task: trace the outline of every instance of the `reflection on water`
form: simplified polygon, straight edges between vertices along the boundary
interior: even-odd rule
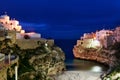
[[[96,72],[101,72],[102,71],[102,67],[98,66],[95,66],[93,67],[89,70]]]
[[[102,64],[92,61],[83,60],[77,59],[72,59],[74,60],[70,59],[72,60],[67,60],[66,62],[66,66],[67,70],[81,70],[86,71],[99,72],[107,71],[108,68],[109,67]]]

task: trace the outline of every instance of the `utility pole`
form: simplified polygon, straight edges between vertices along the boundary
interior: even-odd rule
[[[16,64],[15,69],[15,80],[18,80],[18,66]]]

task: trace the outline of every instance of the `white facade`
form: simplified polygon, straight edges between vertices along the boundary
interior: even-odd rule
[[[114,44],[115,40],[115,39],[114,35],[108,35],[110,36],[106,36],[104,40],[102,41],[104,41],[103,46],[106,48]]]
[[[32,32],[28,33],[26,33],[24,34],[30,36],[31,39],[36,38],[41,38],[41,34],[36,33]]]
[[[94,39],[86,39],[82,40],[77,40],[77,46],[81,45],[82,47],[89,48],[98,48],[102,46],[98,40]]]
[[[108,36],[114,33],[112,32],[114,31],[108,30],[103,30],[105,29],[98,31],[96,33],[96,39],[99,40],[104,40],[106,36]]]
[[[88,48],[94,48],[103,47],[107,48],[108,46],[113,45],[114,41],[115,43],[115,38],[113,37],[116,37],[112,34],[114,34],[113,31],[109,30],[103,30],[105,29],[98,31],[95,32],[97,33],[86,33],[83,35],[84,36],[80,38],[82,39],[77,41],[77,46],[81,45],[82,46]],[[119,38],[120,41],[120,36],[118,37],[116,38]],[[119,29],[118,31],[120,31],[120,28]],[[120,32],[118,34],[120,35]]]
[[[98,31],[96,33],[96,39],[100,41],[101,45],[105,47],[106,48],[111,45],[113,44],[113,38],[114,40],[113,31],[109,30],[103,30],[105,29]]]
[[[84,39],[91,39],[95,37],[96,36],[95,33],[84,33],[83,37],[81,38]]]
[[[117,27],[114,32],[115,40],[118,42],[120,42],[120,27]]]
[[[41,38],[41,34],[30,32],[32,33],[26,33],[20,34],[22,33],[16,33],[16,39],[24,39],[24,36],[27,35],[31,38],[29,39],[32,39]]]
[[[19,26],[19,21],[15,20],[10,20],[10,17],[7,15],[1,15],[0,18],[0,22],[3,27],[3,29],[8,30],[18,31],[16,33],[16,39],[24,39],[24,36],[27,35],[31,38],[29,39],[37,38],[41,38],[41,34],[36,33],[32,32],[28,33],[25,33],[25,30],[22,30],[22,26],[20,24]],[[2,27],[1,28],[2,30]]]
[[[3,15],[1,16],[0,17],[0,23],[4,26],[6,30],[10,30],[21,31],[21,27],[22,28],[19,24],[19,21],[15,20],[10,20],[10,17],[7,15]]]

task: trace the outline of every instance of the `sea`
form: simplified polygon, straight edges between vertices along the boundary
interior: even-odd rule
[[[42,26],[44,27],[36,27],[30,26],[32,27],[27,27],[23,25],[22,24],[23,28],[24,29],[28,32],[29,32],[33,31],[41,34],[42,38],[53,39],[54,39],[55,43],[55,45],[59,46],[64,52],[65,54],[65,58],[66,56],[65,61],[67,71],[68,70],[82,70],[89,71],[98,72],[102,72],[107,71],[108,67],[108,66],[105,65],[94,61],[91,61],[79,59],[75,59],[74,55],[73,54],[73,48],[77,41],[77,39],[81,39],[80,38],[83,34],[83,33],[92,31],[93,29],[93,31],[97,30],[94,28],[93,27],[91,31],[90,27],[89,29],[84,29],[84,27],[83,27],[79,29],[74,29],[74,27],[63,27],[65,28],[60,27],[58,28],[63,30],[58,30],[57,28],[55,29]]]
[[[55,39],[55,44],[60,47],[61,47],[65,54],[65,58],[66,56],[65,60],[66,68],[69,72],[69,70],[74,70],[79,71],[77,70],[84,71],[99,72],[103,72],[107,71],[108,67],[107,65],[99,63],[95,61],[92,61],[80,59],[76,59],[73,54],[73,50],[72,52],[74,45],[75,45],[77,40],[75,39]]]

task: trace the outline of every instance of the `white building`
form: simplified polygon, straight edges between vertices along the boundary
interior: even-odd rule
[[[108,35],[110,36],[105,36],[105,39],[103,40],[104,42],[103,41],[103,46],[106,48],[114,44],[115,40],[115,39],[114,35]]]
[[[84,36],[80,38],[82,39],[77,41],[77,46],[81,45],[82,46],[88,48],[94,48],[103,47],[107,48],[109,46],[114,44],[115,40],[113,33],[114,32],[110,30],[106,30],[102,29],[104,30],[96,31],[96,33],[86,33],[83,35]]]
[[[82,40],[77,40],[77,46],[81,45],[82,47],[89,48],[98,48],[102,46],[98,40],[94,39],[86,39]]]
[[[3,27],[3,29],[1,26],[1,29],[10,30],[16,31],[16,39],[24,39],[24,36],[27,35],[32,39],[35,38],[41,38],[41,34],[36,33],[32,32],[28,33],[25,33],[25,30],[22,30],[22,26],[18,23],[20,22],[18,21],[14,19],[15,20],[10,20],[10,17],[7,15],[1,15],[0,18],[0,22]]]
[[[105,29],[98,31],[96,33],[96,39],[99,40],[104,40],[106,36],[112,35],[113,33],[113,31],[109,30],[103,30]]]
[[[120,42],[120,27],[116,27],[116,28],[114,32],[115,40],[118,42]]]
[[[4,26],[6,30],[10,30],[21,31],[22,27],[19,25],[19,21],[15,20],[10,20],[10,17],[7,15],[1,15],[0,18],[0,23]]]
[[[28,35],[30,39],[36,39],[41,38],[41,34],[32,32],[28,33],[20,34],[22,33],[16,33],[16,39],[25,39],[25,37],[23,36]]]
[[[109,30],[103,30],[105,29],[98,31],[96,31],[96,39],[99,40],[102,45],[106,48],[111,45],[113,44],[113,38],[114,40],[113,31]]]
[[[84,33],[83,37],[80,38],[83,39],[91,39],[95,38],[96,34],[95,36],[95,33]]]

